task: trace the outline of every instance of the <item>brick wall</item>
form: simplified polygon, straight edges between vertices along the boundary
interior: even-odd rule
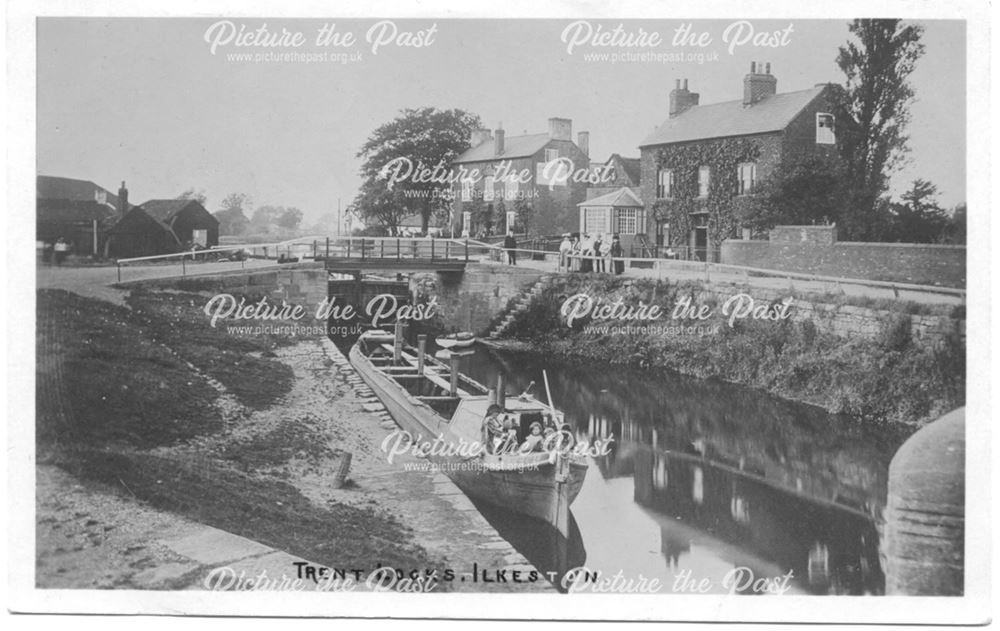
[[[881,243],[841,242],[824,246],[814,242],[727,240],[722,243],[721,262],[726,264],[839,277],[933,285],[962,288],[966,287],[966,246]]]

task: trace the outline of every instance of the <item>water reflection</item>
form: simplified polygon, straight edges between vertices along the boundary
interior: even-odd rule
[[[569,537],[565,536],[549,523],[514,513],[496,506],[472,499],[473,504],[502,537],[518,550],[533,566],[549,578],[551,583],[560,591],[565,591],[562,586],[562,579],[569,570],[583,566],[586,561],[586,553],[578,524],[572,513],[569,520]]]
[[[462,371],[483,382],[493,383],[501,370],[506,374],[511,392],[521,392],[531,380],[542,384],[541,369],[547,370],[554,404],[564,411],[578,438],[589,442],[613,436],[610,454],[594,459],[586,482],[573,508],[588,558],[586,567],[610,574],[657,576],[669,586],[681,571],[712,580],[718,592],[722,576],[736,566],[746,566],[758,576],[780,576],[791,570],[795,591],[818,594],[882,594],[885,582],[879,566],[877,524],[884,504],[888,461],[902,437],[863,429],[813,407],[786,402],[745,388],[676,376],[600,365],[589,367],[562,364],[532,355],[480,350],[463,361]],[[501,534],[520,550],[530,536],[518,531],[520,518],[509,516]],[[533,393],[544,398],[544,388]]]

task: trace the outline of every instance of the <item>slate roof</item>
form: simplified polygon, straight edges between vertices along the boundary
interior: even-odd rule
[[[623,187],[618,190],[577,204],[580,207],[643,207],[643,202],[627,187]]]
[[[641,162],[639,158],[625,158],[618,154],[613,154],[609,160],[609,162],[616,157],[617,157],[625,172],[630,181],[637,185],[640,183]]]
[[[504,152],[499,156],[494,155],[495,139],[487,140],[480,144],[467,150],[453,161],[457,163],[481,162],[532,156],[540,150],[549,142],[550,138],[547,133],[506,137],[504,143]]]
[[[54,176],[38,175],[36,179],[36,199],[52,199],[82,201],[95,201],[94,190],[103,190],[106,194],[107,203],[117,208],[118,196],[91,181]]]
[[[697,140],[756,134],[784,130],[802,110],[823,92],[825,85],[804,90],[777,94],[767,97],[748,107],[743,106],[742,99],[720,103],[695,106],[666,121],[655,131],[640,143],[641,147]]]
[[[188,199],[162,199],[158,200],[149,200],[140,205],[143,211],[153,218],[161,222],[169,225],[178,213],[192,203],[198,203],[194,200]]]
[[[92,199],[88,200],[58,199],[38,199],[37,204],[37,221],[42,222],[67,223],[78,222],[90,222],[94,220],[103,222],[117,216],[117,211],[105,204],[101,204]]]

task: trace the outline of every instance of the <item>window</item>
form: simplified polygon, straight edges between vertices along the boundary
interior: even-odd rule
[[[192,233],[192,243],[205,247],[207,247],[208,243],[208,229],[194,229]]]
[[[518,195],[519,185],[516,176],[510,176],[505,182],[505,199],[510,200],[516,199]]]
[[[756,163],[741,163],[738,167],[738,194],[743,195],[751,193],[755,185],[756,177]]]
[[[487,176],[484,180],[484,201],[493,201],[495,196],[495,176]]]
[[[708,196],[709,194],[711,171],[710,167],[706,166],[700,166],[698,174],[698,189],[699,191],[698,196],[703,198]]]
[[[816,144],[835,144],[835,118],[832,114],[826,113],[817,113],[816,118]]]
[[[593,235],[599,233],[603,233],[608,231],[608,223],[607,218],[609,209],[605,208],[585,208],[584,213],[584,221],[580,231]]]
[[[656,197],[660,199],[670,198],[672,195],[674,174],[672,170],[668,169],[660,169],[657,174],[657,184]]]
[[[640,209],[634,208],[624,208],[616,210],[615,232],[622,235],[632,235],[637,234],[641,231],[640,218]]]
[[[545,162],[547,163],[552,161],[558,159],[559,155],[558,149],[545,149]]]
[[[473,187],[473,183],[469,181],[462,181],[461,201],[466,202],[472,201]]]

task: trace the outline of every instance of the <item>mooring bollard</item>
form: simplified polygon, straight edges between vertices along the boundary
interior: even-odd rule
[[[333,488],[338,489],[342,488],[346,484],[352,460],[352,452],[344,452],[342,455],[339,467],[332,484]]]
[[[964,591],[965,439],[965,408],[958,408],[926,426],[908,439],[893,457],[889,468],[888,501],[885,515],[886,519],[881,547],[884,559],[887,595],[962,595]]]

